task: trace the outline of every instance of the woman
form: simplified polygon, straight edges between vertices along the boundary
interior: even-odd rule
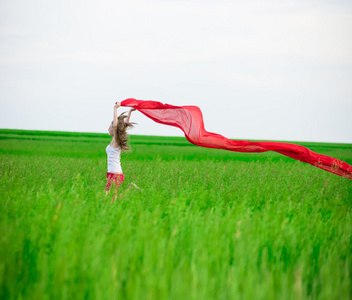
[[[129,122],[131,114],[135,109],[130,110],[127,116],[123,113],[117,117],[117,110],[120,106],[120,102],[116,102],[114,109],[114,114],[113,119],[108,130],[112,140],[106,148],[108,165],[107,182],[105,189],[108,193],[112,184],[116,186],[115,190],[116,192],[114,196],[115,197],[117,193],[120,186],[124,180],[124,176],[122,170],[120,160],[121,152],[130,150],[128,143],[129,138],[126,129],[133,127],[133,123]]]

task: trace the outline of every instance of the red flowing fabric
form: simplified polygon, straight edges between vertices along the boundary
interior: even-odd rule
[[[303,146],[288,143],[276,142],[254,142],[243,140],[231,140],[221,135],[206,131],[204,125],[202,113],[198,106],[176,106],[153,101],[146,101],[129,98],[121,102],[121,106],[126,106],[134,108],[153,120],[158,123],[178,127],[183,131],[188,141],[196,145],[210,148],[225,149],[230,151],[245,152],[251,153],[258,152],[274,151],[289,157],[312,165],[337,175],[352,179],[352,166],[343,161],[324,155],[316,153]]]

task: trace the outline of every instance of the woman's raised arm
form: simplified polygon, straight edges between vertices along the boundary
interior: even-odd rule
[[[113,123],[113,127],[116,127],[118,124],[117,109],[119,106],[120,108],[120,102],[116,102],[114,108]]]
[[[129,123],[130,119],[130,118],[132,111],[133,111],[137,110],[134,108],[130,110],[128,114],[126,122]]]

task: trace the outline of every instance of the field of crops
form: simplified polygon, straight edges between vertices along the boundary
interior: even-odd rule
[[[124,194],[112,203],[112,195],[104,192],[107,163],[105,149],[110,140],[107,134],[0,130],[0,299],[255,299],[352,299],[352,181],[275,153],[247,154],[197,147],[178,137],[131,136],[132,152],[123,154],[122,159],[125,181],[119,191]],[[338,158],[352,164],[352,144],[299,143],[316,152]],[[128,189],[130,182],[136,183],[142,190]]]

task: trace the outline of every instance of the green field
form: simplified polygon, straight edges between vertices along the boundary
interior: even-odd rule
[[[0,233],[0,299],[249,299],[352,299],[352,181],[275,153],[248,154],[196,147],[179,137],[131,136],[132,152],[123,154],[122,159],[125,181],[119,191],[124,195],[112,203],[112,194],[105,195],[106,157],[105,149],[111,138],[106,134],[8,130],[2,129],[0,133]],[[335,157],[352,165],[352,144],[299,143],[319,153]],[[132,180],[142,191],[127,188]]]

